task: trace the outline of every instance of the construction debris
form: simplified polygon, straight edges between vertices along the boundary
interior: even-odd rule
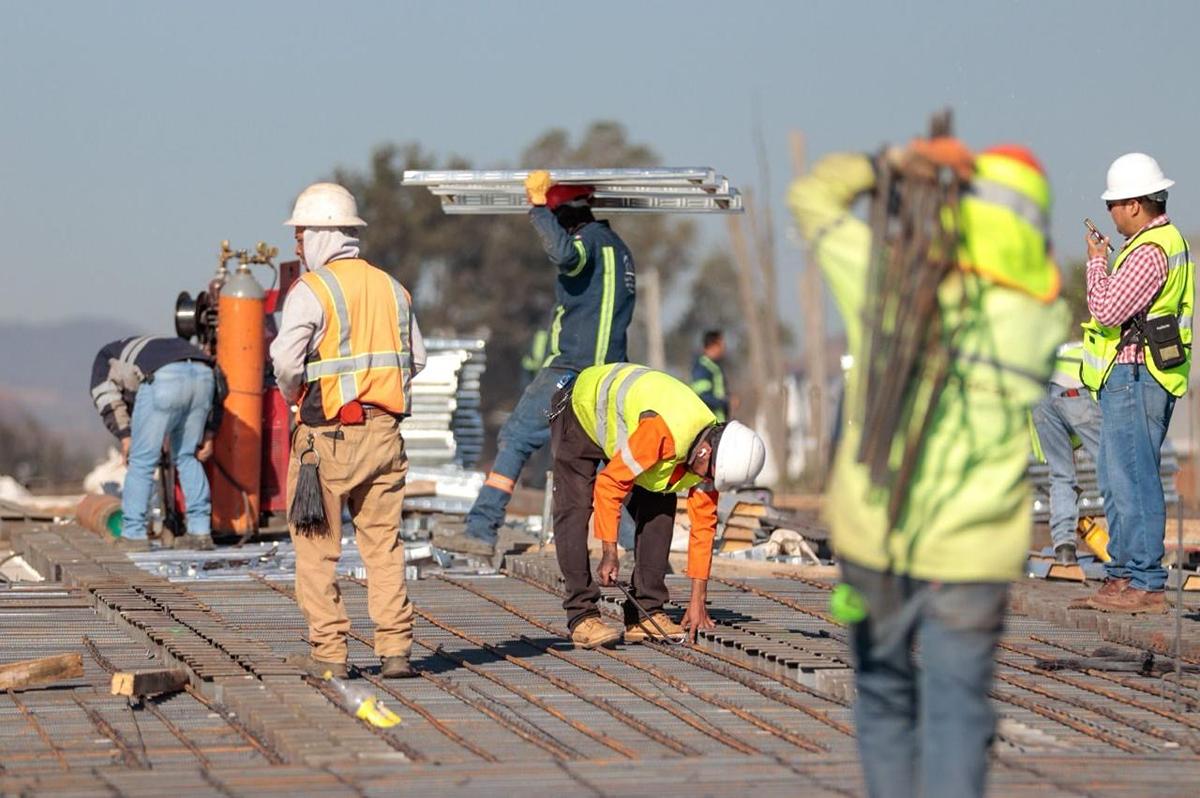
[[[743,211],[742,196],[726,177],[707,167],[657,167],[653,168],[585,169],[549,169],[552,182],[556,184],[581,184],[593,186],[594,191],[589,203],[595,210],[610,213],[739,213]],[[409,170],[404,173],[403,184],[407,186],[424,186],[442,201],[442,210],[448,214],[503,214],[526,213],[531,207],[526,197],[524,183],[529,170],[451,170],[421,171]]]
[[[125,671],[112,673],[110,694],[135,698],[180,691],[189,683],[188,672],[178,669],[153,669],[151,670]]]
[[[45,686],[71,679],[82,677],[84,673],[81,655],[77,653],[69,653],[0,665],[0,690],[21,690]]]

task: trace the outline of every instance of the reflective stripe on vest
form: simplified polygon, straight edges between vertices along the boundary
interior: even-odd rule
[[[994,283],[1025,292],[1048,303],[1058,296],[1060,285],[1059,272],[1048,252],[1050,195],[1049,185],[1044,176],[1031,166],[998,154],[984,154],[976,157],[974,178],[959,203],[958,223],[960,240],[958,258],[961,267],[979,273]]]
[[[1082,340],[1063,344],[1057,349],[1054,371],[1051,377],[1051,382],[1062,387],[1079,389],[1083,385],[1079,375],[1084,353]]]
[[[1191,358],[1194,291],[1194,267],[1187,242],[1173,224],[1169,223],[1141,231],[1123,246],[1113,266],[1111,274],[1116,274],[1130,254],[1142,245],[1158,246],[1163,252],[1168,265],[1166,281],[1146,311],[1147,319],[1175,316],[1178,322],[1186,360],[1179,366],[1163,371],[1155,365],[1148,346],[1144,347],[1146,368],[1160,385],[1176,398],[1186,394]],[[1084,324],[1084,348],[1081,379],[1091,391],[1098,392],[1104,385],[1119,353],[1122,328],[1102,325],[1093,318]]]
[[[603,365],[607,360],[607,354],[611,337],[616,293],[616,275],[615,252],[613,246],[605,246],[602,250],[603,277],[602,298],[599,314],[595,352],[593,365]]]
[[[687,472],[679,479],[673,479],[675,471],[685,462],[692,444],[702,431],[717,422],[712,413],[688,386],[667,374],[642,366],[625,363],[617,363],[584,369],[575,381],[572,393],[572,407],[582,427],[610,460],[620,454],[634,474],[636,485],[655,492],[672,492],[688,488],[703,481],[698,475]],[[635,460],[629,445],[629,438],[646,412],[652,412],[659,416],[670,430],[676,450],[674,457],[654,463],[640,463]]]
[[[411,402],[412,353],[411,340],[412,318],[408,294],[395,279],[358,258],[332,262],[301,277],[317,297],[325,315],[325,334],[317,346],[316,357],[305,364],[305,380],[319,386],[322,412],[330,419],[335,417],[342,406],[355,399],[399,414],[408,413]],[[361,317],[360,327],[354,323]]]

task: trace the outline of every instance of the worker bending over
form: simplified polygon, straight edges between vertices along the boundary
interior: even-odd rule
[[[117,340],[103,346],[94,359],[91,380],[91,397],[107,428],[119,440],[122,456],[128,466],[122,493],[122,535],[115,543],[130,550],[148,549],[147,512],[153,491],[154,473],[161,459],[164,441],[168,442],[185,502],[186,534],[175,537],[173,548],[211,549],[211,493],[202,462],[211,456],[215,437],[222,418],[226,388],[212,357],[191,343],[178,337],[144,336]]]
[[[551,321],[546,353],[537,373],[500,431],[496,459],[467,517],[466,534],[469,540],[493,545],[517,480],[531,455],[550,440],[547,416],[552,396],[559,386],[585,368],[627,359],[627,330],[633,315],[635,300],[634,260],[627,246],[606,221],[596,221],[588,204],[594,189],[586,185],[552,185],[548,171],[534,171],[526,179],[526,193],[533,207],[528,216],[551,263],[557,268],[556,304]]]
[[[1161,452],[1176,401],[1186,393],[1190,369],[1195,279],[1189,245],[1166,213],[1167,189],[1173,185],[1153,158],[1142,153],[1129,153],[1116,159],[1107,172],[1107,189],[1102,195],[1116,229],[1126,238],[1109,272],[1107,259],[1109,239],[1087,236],[1087,302],[1093,318],[1084,325],[1083,383],[1098,395],[1102,413],[1099,472],[1109,536],[1106,582],[1087,602],[1091,607],[1107,612],[1164,613],[1166,572],[1163,566],[1166,509],[1160,470]]]
[[[400,425],[411,409],[411,379],[425,366],[425,351],[408,292],[398,281],[360,257],[357,229],[364,226],[352,194],[340,185],[318,182],[300,193],[286,225],[295,227],[296,252],[308,270],[286,295],[279,332],[270,349],[279,388],[288,402],[299,405],[299,422],[294,430],[287,481],[289,507],[295,497],[300,464],[316,460],[328,528],[322,534],[300,529],[289,517],[296,554],[296,597],[309,625],[310,657],[306,668],[311,675],[347,676],[347,634],[351,627],[337,582],[336,568],[341,552],[342,506],[347,506],[368,576],[368,612],[375,625],[374,646],[385,679],[414,676],[409,663],[414,611],[406,593],[404,548],[399,536],[408,462]]]
[[[869,305],[870,227],[851,212],[856,199],[876,190],[876,160],[863,154],[829,155],[790,187],[789,204],[838,304],[856,366],[847,374],[845,421],[824,506],[847,590],[866,611],[850,626],[857,690],[854,719],[868,793],[876,798],[966,798],[984,794],[988,749],[996,727],[989,699],[995,648],[1002,631],[1008,583],[1022,576],[1031,538],[1030,492],[1025,475],[1028,460],[1027,411],[1043,394],[1056,347],[1064,339],[1068,313],[1058,297],[1058,272],[1048,253],[1050,192],[1042,166],[1024,147],[997,147],[973,157],[957,140],[935,139],[890,152],[904,180],[909,168],[928,174],[930,165],[951,166],[961,182],[962,195],[957,210],[958,262],[937,288],[945,347],[949,357],[947,386],[938,396],[896,525],[889,523],[889,491],[874,486],[867,468],[857,457],[863,429],[852,409],[860,406],[869,357],[863,319]],[[914,640],[920,646],[920,669],[913,655]]]
[[[762,469],[766,448],[756,433],[738,422],[719,424],[712,412],[687,385],[665,373],[634,364],[618,363],[584,369],[573,383],[558,390],[553,398],[551,428],[554,486],[553,513],[556,553],[568,594],[563,604],[574,644],[587,649],[612,643],[622,637],[622,630],[608,626],[599,618],[599,585],[616,585],[618,574],[617,538],[621,507],[627,498],[636,527],[631,593],[665,633],[675,635],[714,627],[704,606],[717,518],[718,490],[750,484]],[[688,491],[687,508],[691,525],[687,571],[692,580],[691,596],[681,629],[662,609],[669,596],[665,580],[676,512],[677,492]],[[628,600],[624,606],[626,642],[637,642],[660,634]],[[587,542],[589,517],[603,548],[596,581],[592,577]]]

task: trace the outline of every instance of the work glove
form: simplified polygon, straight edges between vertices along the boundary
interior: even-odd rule
[[[524,183],[527,197],[530,203],[535,206],[545,206],[547,201],[546,195],[552,184],[550,173],[544,170],[536,170],[529,173]]]
[[[920,171],[923,162],[934,166],[950,168],[960,180],[967,181],[972,177],[974,169],[974,156],[961,140],[954,137],[944,136],[932,138],[919,138],[911,141],[905,153],[905,168]]]

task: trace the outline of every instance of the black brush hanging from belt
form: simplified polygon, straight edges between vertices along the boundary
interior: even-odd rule
[[[300,464],[294,494],[289,511],[288,520],[298,534],[306,537],[327,536],[331,531],[326,514],[318,470],[320,459],[315,450],[313,434],[309,433],[306,448],[299,454]]]
[[[959,180],[950,170],[922,162],[909,169],[879,158],[877,188],[871,204],[870,223],[872,238],[865,323],[867,354],[856,411],[863,429],[857,459],[867,467],[871,483],[888,491],[888,527],[894,530],[906,503],[913,472],[949,373],[950,352],[938,301],[938,288],[957,261],[957,213]],[[944,111],[931,121],[931,138],[951,135],[950,111]]]

